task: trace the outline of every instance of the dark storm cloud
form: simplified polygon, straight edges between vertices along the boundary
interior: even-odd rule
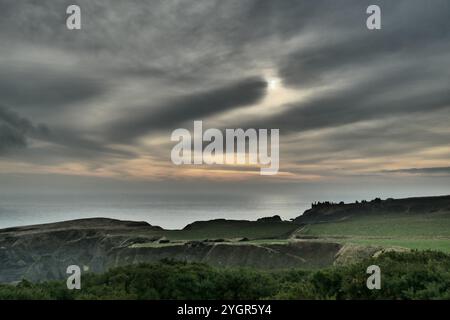
[[[17,108],[39,109],[41,113],[45,113],[47,108],[52,112],[58,111],[57,108],[62,108],[64,105],[82,101],[96,96],[103,92],[104,86],[100,83],[88,77],[83,77],[75,73],[39,68],[29,68],[21,66],[14,66],[2,67],[0,69],[0,96],[2,102],[12,107]]]
[[[63,148],[60,152],[75,158],[100,158],[106,156],[113,156],[121,158],[130,158],[136,156],[135,152],[126,151],[115,148],[109,147],[107,142],[103,140],[97,140],[86,137],[83,136],[83,132],[66,130],[60,128],[52,131],[52,134],[45,138],[48,141]]]
[[[0,123],[0,155],[5,152],[9,149],[12,149],[20,147],[25,147],[26,145],[26,140],[24,135],[19,131],[11,126]]]
[[[17,113],[8,108],[0,106],[0,155],[14,150],[16,155],[23,155],[29,160],[35,158],[33,153],[39,153],[39,150],[45,149],[45,153],[40,153],[39,158],[41,159],[53,151],[53,156],[57,158],[60,157],[68,158],[68,156],[73,158],[90,159],[98,158],[106,156],[123,157],[129,158],[136,155],[131,152],[108,147],[104,142],[94,140],[82,137],[82,132],[72,132],[68,130],[60,129],[53,130],[43,124],[34,124],[28,119],[21,116]],[[16,150],[28,147],[28,139],[33,139],[43,141],[53,145],[34,149],[24,152]]]
[[[48,133],[48,129],[46,126],[42,125],[35,126],[32,122],[5,107],[0,106],[0,154],[4,153],[12,149],[27,147],[27,136],[46,136]]]
[[[64,106],[83,101],[101,94],[105,89],[102,84],[89,78],[71,74],[71,72],[65,73],[61,71],[38,68],[25,68],[21,66],[16,68],[10,67],[0,67],[0,98],[2,102],[16,109],[28,109],[34,114],[39,113],[43,115],[48,112],[58,112],[63,111]]]
[[[167,129],[173,130],[185,122],[191,120],[203,119],[216,114],[258,102],[265,95],[267,84],[262,78],[250,78],[239,81],[228,86],[206,92],[180,97],[164,105],[154,108],[146,108],[137,112],[130,117],[125,115],[116,123],[111,126],[110,131],[110,135],[112,139],[117,139],[121,141],[132,139],[156,130]]]

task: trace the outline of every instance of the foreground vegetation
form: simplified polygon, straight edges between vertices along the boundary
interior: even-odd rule
[[[0,299],[450,299],[450,256],[440,252],[424,251],[415,251],[410,253],[387,252],[376,258],[371,258],[352,265],[335,267],[317,271],[289,270],[268,272],[246,269],[217,269],[204,264],[164,261],[154,264],[143,264],[113,269],[103,274],[83,274],[81,290],[68,291],[64,281],[43,282],[34,284],[24,280],[17,285],[0,285]],[[366,270],[368,266],[375,264],[380,266],[382,274],[382,290],[368,290],[366,286],[367,275]]]

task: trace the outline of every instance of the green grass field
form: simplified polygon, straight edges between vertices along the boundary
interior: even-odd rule
[[[166,231],[162,234],[169,240],[194,240],[217,239],[247,238],[251,240],[262,239],[273,239],[290,237],[289,236],[292,232],[298,228],[298,226],[289,222],[269,222],[233,221],[219,221],[215,222],[210,222],[200,225],[188,230],[180,230]]]
[[[337,222],[324,223],[307,225],[296,234],[300,236],[313,236],[322,239],[332,239],[339,242],[366,245],[394,246],[415,249],[424,250],[429,249],[450,252],[450,215],[446,214],[412,215],[389,215],[369,215],[354,217],[350,219]]]
[[[238,239],[247,238],[246,244],[266,244],[272,242],[286,243],[289,238],[302,238],[307,241],[321,241],[345,243],[367,246],[396,247],[423,250],[436,250],[450,253],[450,214],[393,214],[378,214],[354,216],[348,219],[334,222],[311,224],[301,227],[290,222],[265,222],[218,220],[197,223],[184,230],[167,230],[155,231],[153,235],[167,238],[171,243],[159,243],[158,241],[132,245],[136,247],[159,247],[181,245],[188,241],[196,240],[201,241],[208,239],[213,240],[223,239],[228,244],[239,243]]]
[[[278,222],[235,221],[229,220],[215,220],[198,223],[187,229],[177,230],[154,230],[139,234],[143,236],[157,237],[163,237],[171,242],[169,243],[158,243],[158,241],[147,243],[135,244],[134,247],[144,247],[149,246],[154,247],[158,247],[182,244],[187,241],[221,240],[232,241],[238,241],[244,238],[248,241],[244,243],[263,241],[265,243],[272,241],[277,241],[281,239],[288,239],[291,235],[299,226],[291,222],[282,221]]]

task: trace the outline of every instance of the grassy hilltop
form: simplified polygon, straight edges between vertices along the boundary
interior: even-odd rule
[[[428,249],[450,252],[450,196],[441,197],[413,198],[396,200],[392,199],[384,200],[376,199],[369,202],[346,204],[319,203],[299,217],[293,221],[303,226],[294,234],[298,238],[311,238],[357,244],[366,245],[392,246],[423,250]]]

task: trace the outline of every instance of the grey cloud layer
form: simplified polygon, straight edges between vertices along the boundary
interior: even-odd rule
[[[354,28],[365,18],[363,14],[369,2],[363,1],[354,4],[352,11],[337,11],[335,17],[340,23],[335,28],[344,28],[343,32],[336,34],[324,28],[317,33],[317,38],[315,42],[288,55],[281,64],[280,71],[287,83],[296,86],[313,86],[322,84],[328,81],[338,81],[345,71],[357,72],[367,66],[373,65],[378,61],[397,61],[401,63],[402,59],[412,60],[416,59],[414,67],[426,70],[426,66],[421,64],[417,59],[423,59],[425,63],[428,56],[438,53],[448,56],[448,42],[450,38],[450,25],[448,21],[448,13],[450,9],[450,4],[446,1],[438,1],[429,4],[422,1],[375,1],[382,7],[382,31],[375,32],[362,28]],[[333,26],[324,22],[326,26],[332,30]]]
[[[144,108],[137,111],[137,113],[131,116],[125,115],[110,127],[110,136],[115,140],[123,141],[135,138],[143,135],[149,132],[168,128],[173,130],[188,120],[200,120],[212,115],[255,103],[257,102],[264,96],[267,84],[262,78],[251,78],[239,81],[228,86],[202,93],[185,96],[177,98],[167,104],[153,108]]]
[[[193,120],[205,120],[228,111],[258,103],[270,94],[264,75],[268,69],[281,78],[284,85],[299,92],[308,89],[313,93],[282,108],[283,112],[268,116],[237,117],[223,124],[227,127],[279,128],[284,137],[304,133],[355,125],[365,121],[386,121],[364,132],[355,127],[356,140],[349,132],[322,136],[311,149],[303,140],[285,142],[281,152],[291,159],[302,158],[306,150],[318,153],[308,156],[309,161],[333,156],[336,151],[370,157],[384,153],[401,155],[430,146],[445,146],[450,134],[440,119],[450,108],[450,19],[450,3],[446,0],[436,0],[431,3],[417,0],[384,1],[234,0],[157,0],[109,1],[81,0],[83,29],[77,33],[65,30],[65,9],[70,1],[2,0],[0,6],[0,104],[8,106],[10,116],[14,114],[25,122],[13,124],[0,112],[0,152],[27,146],[27,137],[53,144],[35,151],[40,162],[51,161],[56,154],[65,159],[86,159],[94,162],[96,157],[131,158],[138,156],[139,152],[124,151],[124,147],[138,147],[137,138],[174,129]],[[365,28],[366,9],[369,4],[381,4],[383,30],[371,32]],[[396,133],[389,136],[394,147],[370,148],[366,146],[384,138],[376,132],[392,132],[392,126]],[[440,134],[430,134],[425,127],[410,125],[425,120]],[[46,136],[32,123],[47,124]],[[154,154],[154,158],[167,158],[167,154]],[[152,151],[168,153],[163,146]],[[411,136],[418,137],[414,144],[409,143]],[[31,147],[26,157],[33,160]]]
[[[382,172],[385,173],[395,173],[414,174],[421,175],[423,174],[428,175],[449,176],[450,174],[450,167],[433,167],[429,168],[411,168],[396,170],[387,170]]]

